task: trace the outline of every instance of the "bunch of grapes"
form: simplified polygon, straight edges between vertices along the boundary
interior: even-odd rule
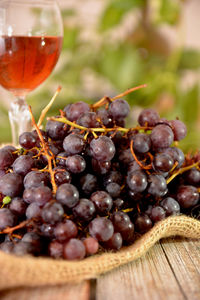
[[[104,250],[119,250],[122,246],[131,244],[137,238],[152,228],[154,224],[172,215],[189,214],[199,218],[200,206],[199,202],[200,184],[200,154],[186,155],[177,146],[179,141],[186,136],[186,126],[179,119],[171,121],[160,118],[156,111],[152,109],[145,109],[140,113],[137,126],[133,128],[125,128],[125,120],[130,110],[129,104],[117,96],[112,99],[105,97],[96,103],[90,106],[82,101],[66,106],[59,116],[53,117],[48,120],[45,131],[40,129],[36,124],[32,115],[35,131],[22,133],[19,138],[21,148],[17,149],[12,146],[6,146],[0,150],[0,249],[5,252],[20,255],[30,254],[37,256],[49,256],[54,258],[71,260],[80,259]]]

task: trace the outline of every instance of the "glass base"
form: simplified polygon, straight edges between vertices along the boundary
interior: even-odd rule
[[[19,145],[18,140],[21,133],[32,130],[31,118],[27,103],[25,102],[25,98],[20,97],[11,103],[11,107],[9,111],[9,118],[11,126],[12,136],[12,143],[15,145]]]

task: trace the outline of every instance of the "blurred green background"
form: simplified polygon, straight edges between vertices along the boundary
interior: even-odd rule
[[[143,107],[155,107],[161,115],[170,119],[178,117],[186,123],[188,128],[188,136],[180,145],[185,151],[199,149],[200,145],[200,53],[199,47],[193,47],[186,42],[188,20],[185,15],[186,8],[191,2],[195,2],[199,8],[198,1],[190,0],[186,1],[176,0],[122,0],[64,1],[60,0],[64,24],[64,39],[62,55],[56,68],[48,80],[39,88],[28,96],[28,101],[32,106],[35,116],[38,117],[42,109],[50,100],[58,85],[63,86],[62,90],[50,112],[51,115],[56,115],[59,108],[63,108],[68,102],[83,100],[90,102],[94,102],[106,94],[110,96],[115,95],[131,87],[146,83],[148,87],[129,95],[127,99],[132,107],[129,125],[135,123],[137,116]],[[11,140],[9,123],[7,115],[8,101],[12,96],[4,91],[1,97],[0,108],[0,142],[7,142]],[[195,29],[195,19],[199,15],[196,10],[196,15],[192,16]]]

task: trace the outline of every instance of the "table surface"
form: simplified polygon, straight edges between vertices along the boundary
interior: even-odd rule
[[[100,300],[133,300],[137,299],[146,300],[157,300],[161,299],[180,300],[184,299],[193,300],[200,300],[200,240],[192,240],[180,238],[168,238],[159,242],[143,257],[133,262],[118,268],[102,276],[95,280],[87,281],[74,285],[68,285],[52,287],[15,289],[6,291],[0,293],[0,300],[14,300],[18,299],[23,300],[93,300],[95,299]]]

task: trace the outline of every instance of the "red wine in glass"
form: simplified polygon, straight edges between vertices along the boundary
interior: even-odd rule
[[[0,84],[6,89],[10,91],[17,96],[18,95],[22,96],[26,94],[34,89],[42,83],[51,73],[56,64],[61,52],[62,44],[62,37],[52,36],[10,36],[0,36]]]

